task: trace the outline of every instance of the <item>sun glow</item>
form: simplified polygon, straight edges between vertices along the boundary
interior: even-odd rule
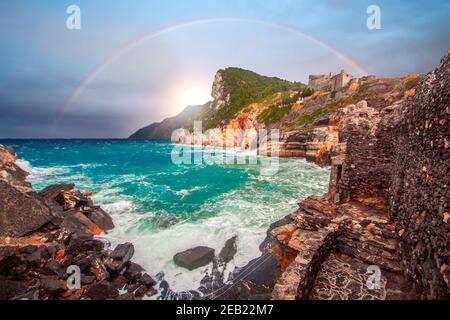
[[[201,89],[199,88],[186,88],[181,90],[179,95],[178,98],[178,107],[183,108],[187,106],[198,105],[202,105],[211,100],[211,97],[209,92]]]

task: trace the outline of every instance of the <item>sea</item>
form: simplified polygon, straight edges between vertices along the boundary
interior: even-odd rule
[[[19,159],[16,163],[31,174],[28,179],[37,191],[51,184],[74,183],[82,191],[92,190],[94,201],[111,215],[116,227],[110,233],[99,235],[113,246],[125,242],[132,242],[135,247],[134,261],[142,265],[152,275],[163,274],[173,291],[196,290],[208,267],[189,271],[174,264],[173,256],[177,253],[196,246],[207,246],[215,249],[217,254],[228,239],[237,235],[237,253],[227,268],[228,273],[236,267],[241,267],[260,255],[259,246],[264,239],[270,224],[293,212],[297,207],[297,203],[309,195],[323,195],[327,190],[330,168],[321,168],[302,159],[279,159],[275,172],[266,173],[258,155],[234,153],[236,159],[246,157],[247,161],[221,162],[194,161],[190,163],[177,163],[173,157],[174,148],[178,146],[166,141],[96,140],[0,140],[0,143],[16,149]],[[192,147],[192,155],[200,156],[211,153],[210,147]],[[214,150],[215,154],[220,154],[221,150]]]

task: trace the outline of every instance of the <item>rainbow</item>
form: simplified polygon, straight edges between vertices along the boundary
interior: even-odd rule
[[[317,38],[304,32],[298,28],[276,22],[250,18],[226,17],[220,18],[212,18],[184,21],[174,24],[164,26],[143,35],[119,48],[110,55],[101,63],[94,68],[76,87],[67,98],[64,103],[57,111],[52,124],[52,129],[58,122],[64,113],[80,95],[83,91],[95,78],[98,74],[117,59],[124,54],[148,41],[168,33],[185,27],[204,24],[222,22],[247,22],[280,28],[292,32],[300,34],[332,52],[348,64],[362,76],[368,74],[367,70],[347,55]]]

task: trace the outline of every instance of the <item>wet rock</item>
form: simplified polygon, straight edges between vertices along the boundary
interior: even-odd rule
[[[148,289],[145,285],[142,285],[138,287],[134,293],[134,294],[137,298],[141,298],[142,297],[147,293]]]
[[[128,292],[126,293],[120,294],[117,299],[118,300],[135,300],[135,297],[133,293]]]
[[[95,207],[94,206],[93,211],[89,211],[85,213],[87,217],[103,230],[106,231],[112,230],[114,228],[114,224],[112,219],[111,216],[102,209],[99,207]]]
[[[154,286],[156,283],[156,282],[151,276],[146,273],[144,273],[141,277],[139,281],[144,285],[149,288]]]
[[[34,192],[28,193],[24,193],[13,187],[3,180],[0,180],[0,236],[5,236],[19,237],[36,230],[51,221],[52,217],[50,210],[38,197]],[[32,219],[30,219],[29,213],[32,213]]]
[[[70,210],[76,208],[77,208],[88,205],[90,203],[90,199],[77,190],[69,192],[61,192],[53,199],[62,206],[64,212],[65,211]]]
[[[111,253],[105,262],[105,266],[110,270],[114,272],[120,272],[130,260],[134,253],[134,246],[130,243],[123,244],[119,244]]]
[[[131,283],[127,285],[127,291],[130,292],[135,292],[141,285],[138,283]]]
[[[119,293],[118,289],[114,287],[114,285],[108,282],[104,281],[90,285],[86,292],[87,296],[93,300],[101,300],[114,299],[118,298],[119,294]]]
[[[175,263],[176,264],[187,269],[192,270],[206,265],[210,263],[214,258],[214,254],[215,250],[211,248],[203,246],[200,246],[175,254],[173,258]]]
[[[175,217],[172,216],[172,217],[167,218],[159,220],[158,218],[154,223],[156,227],[161,228],[168,228],[174,225],[179,223],[179,220]]]
[[[144,270],[140,265],[130,261],[128,264],[128,265],[125,272],[124,271],[124,276],[130,281],[134,281],[138,280],[141,276],[142,271]]]
[[[221,250],[219,254],[219,260],[225,264],[232,260],[235,255],[237,252],[237,246],[236,242],[237,240],[237,236],[235,236],[227,240],[224,246]]]

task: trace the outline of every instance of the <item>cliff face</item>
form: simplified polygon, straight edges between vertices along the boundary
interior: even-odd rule
[[[320,165],[330,165],[330,150],[338,142],[338,129],[342,108],[365,99],[371,107],[378,111],[414,93],[414,88],[422,76],[415,75],[392,79],[378,79],[373,76],[344,80],[345,73],[338,74],[340,86],[332,86],[333,91],[313,90],[298,82],[291,82],[274,77],[266,77],[250,71],[237,68],[226,68],[216,73],[212,87],[213,101],[200,107],[188,108],[179,115],[141,129],[132,135],[130,139],[170,139],[172,133],[175,129],[182,128],[192,131],[194,120],[202,121],[202,130],[214,129],[214,132],[203,136],[202,141],[194,141],[198,144],[224,146],[225,130],[234,131],[234,147],[244,147],[248,145],[257,145],[257,142],[240,141],[239,130],[279,129],[281,134],[281,143],[264,143],[258,146],[260,153],[270,155],[276,146],[280,157],[303,157]],[[177,136],[179,143],[192,143],[194,140],[192,135]]]
[[[439,66],[417,87],[415,95],[405,103],[404,116],[399,126],[398,139],[395,147],[396,152],[392,170],[390,195],[390,216],[392,220],[397,222],[400,250],[404,267],[407,274],[416,283],[419,290],[429,299],[449,297],[449,283],[450,279],[449,252],[450,210],[449,203],[450,195],[450,51],[442,60]]]
[[[336,115],[339,119],[339,142],[329,151],[332,167],[328,195],[321,197],[310,197],[299,203],[299,209],[290,216],[290,221],[272,230],[271,234],[277,247],[281,244],[286,252],[296,251],[296,255],[277,281],[273,293],[275,299],[404,299],[421,297],[428,299],[448,299],[450,294],[449,283],[449,198],[450,128],[449,124],[450,108],[450,50],[438,67],[421,81],[415,93],[386,106],[374,97],[371,101],[363,101],[341,108]],[[374,287],[374,273],[368,271],[374,266],[378,269],[378,283]]]
[[[238,68],[229,68],[220,70],[216,73],[212,87],[212,93],[213,101],[199,107],[188,107],[181,113],[175,117],[169,118],[160,123],[155,123],[138,131],[129,137],[132,139],[170,139],[171,133],[176,129],[181,128],[192,130],[193,121],[196,120],[202,121],[203,129],[225,128],[249,110],[245,109],[254,103],[262,103],[267,108],[271,106],[270,102],[282,104],[282,99],[276,99],[282,91],[287,95],[289,90],[303,90],[307,87],[301,83],[291,82],[274,77],[268,77],[260,75],[254,72]],[[259,112],[264,111],[261,108]]]
[[[50,210],[40,199],[29,183],[24,180],[29,174],[15,164],[17,157],[14,151],[1,145],[0,146],[0,236],[22,236],[41,227],[45,224],[51,221],[52,217]],[[31,220],[29,212],[33,212],[33,216]]]
[[[225,106],[230,102],[231,94],[230,92],[227,92],[222,74],[222,71],[218,71],[215,76],[212,88],[212,92],[211,95],[213,99],[213,109],[218,110]]]

